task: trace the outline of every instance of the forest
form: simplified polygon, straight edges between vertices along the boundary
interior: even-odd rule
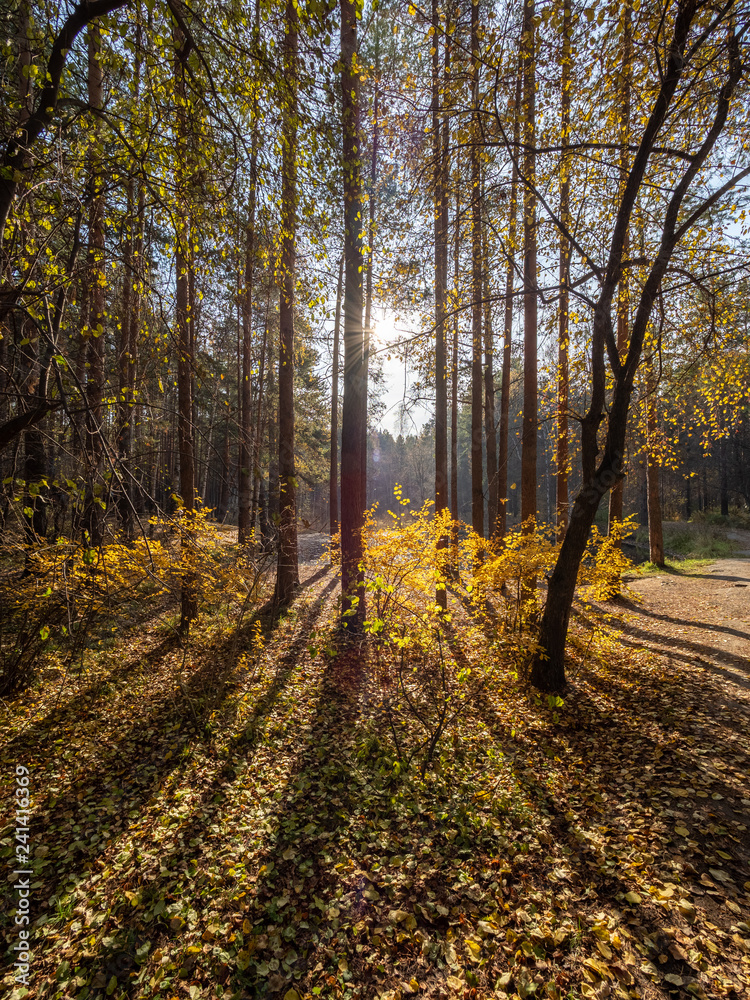
[[[0,22],[0,888],[4,994],[13,999],[297,1000],[731,998],[750,992],[750,0],[223,0],[1,0]]]

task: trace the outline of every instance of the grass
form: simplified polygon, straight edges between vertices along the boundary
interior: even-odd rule
[[[663,528],[665,549],[669,554],[668,562],[675,566],[684,561],[697,562],[730,557],[736,554],[736,546],[726,536],[727,526],[708,523],[704,521],[692,522],[665,522]],[[638,547],[648,548],[648,527],[641,527],[634,533],[633,540]]]
[[[701,571],[711,564],[714,560],[710,558],[693,558],[689,559],[666,559],[663,567],[651,562],[641,563],[632,571],[631,576],[649,575],[655,573],[662,573],[686,576],[699,575]]]

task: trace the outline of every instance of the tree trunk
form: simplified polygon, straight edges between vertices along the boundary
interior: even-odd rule
[[[488,529],[489,537],[495,537],[498,506],[497,452],[497,439],[495,423],[494,348],[492,321],[492,304],[490,296],[489,255],[487,232],[488,216],[485,220],[483,239],[483,282],[484,306],[484,385],[485,407],[485,430],[488,496]],[[487,213],[486,200],[483,198],[485,213]]]
[[[175,94],[177,105],[177,191],[184,211],[178,215],[175,236],[175,259],[176,281],[175,304],[176,336],[178,355],[178,436],[180,492],[183,508],[189,516],[195,509],[195,469],[193,423],[193,339],[191,327],[194,321],[190,311],[191,231],[190,210],[188,205],[189,169],[187,155],[188,127],[184,61],[187,57],[184,37],[179,27],[174,26],[175,61]],[[183,531],[181,542],[184,567],[181,594],[181,633],[186,636],[197,613],[197,581],[191,566],[193,559],[193,541],[188,530]]]
[[[249,192],[244,275],[244,289],[242,299],[242,346],[241,389],[239,395],[240,422],[238,472],[238,544],[247,545],[251,542],[254,525],[254,519],[252,515],[254,474],[253,465],[252,392],[252,319],[253,271],[255,256],[255,230],[257,175],[257,160],[259,141],[257,97],[253,109],[253,119],[249,173],[250,188]],[[256,0],[254,32],[256,44],[258,40],[260,11],[260,0]]]
[[[498,512],[495,531],[497,539],[503,539],[507,530],[508,480],[508,448],[509,430],[512,333],[517,222],[518,184],[519,179],[518,158],[514,155],[512,167],[508,228],[508,254],[505,292],[500,416],[499,428],[498,469]],[[521,123],[522,67],[520,63],[512,108],[514,150],[519,146]]]
[[[294,313],[297,195],[297,134],[298,16],[294,0],[287,0],[284,48],[284,64],[286,92],[284,96],[282,151],[282,223],[281,282],[279,312],[279,472],[280,532],[275,599],[280,606],[290,603],[299,584],[296,509],[294,396]]]
[[[99,545],[102,538],[102,511],[97,494],[103,454],[102,422],[103,418],[104,361],[106,296],[103,176],[99,148],[99,128],[94,128],[94,148],[90,159],[91,201],[89,224],[89,280],[90,306],[88,330],[86,379],[86,433],[87,477],[83,528],[88,533],[90,545]],[[88,99],[91,107],[101,109],[103,101],[103,75],[101,65],[101,35],[99,27],[96,23],[88,31]]]
[[[432,91],[434,248],[435,296],[435,333],[436,337],[435,362],[435,514],[440,515],[448,506],[447,401],[446,289],[447,283],[447,221],[446,170],[441,113],[440,72],[440,20],[437,0],[432,1]],[[444,610],[447,606],[447,593],[443,583],[436,588],[436,604]],[[438,541],[438,553],[448,548],[448,537],[441,535]]]
[[[257,140],[254,134],[250,168],[250,191],[246,240],[244,287],[242,299],[242,356],[240,402],[240,419],[238,481],[238,544],[246,545],[251,541],[253,525],[251,519],[253,472],[252,446],[253,442],[252,411],[252,319],[253,269],[255,250],[255,204],[257,151],[255,147]]]
[[[363,553],[362,529],[365,499],[362,495],[362,449],[364,440],[365,382],[362,314],[363,300],[362,194],[361,189],[359,75],[354,63],[357,46],[357,22],[355,0],[341,0],[341,72],[342,102],[345,284],[344,289],[344,383],[341,456],[341,554],[342,576],[342,626],[350,633],[359,633],[364,621],[364,578],[360,566]]]
[[[620,195],[622,195],[628,174],[630,159],[628,151],[630,136],[631,89],[630,81],[632,58],[632,14],[630,2],[626,2],[622,8],[623,29],[622,34],[622,47],[623,51],[621,81],[622,91],[622,98],[620,128]],[[618,288],[617,335],[617,349],[620,357],[624,357],[627,347],[629,319],[629,305],[628,270],[621,277]],[[609,503],[608,530],[610,534],[615,523],[623,519],[624,478],[619,478],[612,488]],[[623,245],[623,255],[626,260],[629,255],[629,229],[625,234]]]
[[[525,0],[523,19],[523,135],[524,139],[523,172],[526,185],[524,195],[524,351],[521,491],[521,519],[528,529],[528,519],[536,518],[538,403],[537,362],[537,273],[536,197],[531,186],[535,184],[536,163],[535,152],[535,97],[536,75],[535,55],[534,0]]]
[[[458,397],[459,375],[458,359],[459,339],[460,264],[460,184],[456,182],[456,200],[453,256],[454,264],[453,287],[453,336],[451,366],[452,370],[451,391],[451,444],[450,503],[452,524],[451,533],[451,571],[454,576],[458,573],[458,523],[459,519],[458,498]],[[456,173],[458,177],[460,169],[459,157],[457,152]]]
[[[653,360],[649,357],[646,364],[647,380],[646,414],[647,418],[647,494],[650,561],[655,565],[663,567],[665,563],[660,488],[660,463],[657,456],[658,408],[657,384],[653,369]]]
[[[368,207],[368,224],[364,335],[362,405],[364,409],[362,424],[361,473],[362,477],[361,492],[363,508],[367,506],[368,413],[369,358],[372,334],[373,279],[377,174],[378,166],[379,140],[380,63],[379,16],[376,9],[374,14],[375,52],[373,114],[373,134],[371,156]]]
[[[339,265],[334,323],[333,357],[332,362],[332,389],[331,412],[330,445],[329,500],[329,530],[332,538],[338,531],[339,527],[338,459],[339,409],[339,367],[341,303],[342,299],[344,258],[342,254]]]
[[[560,233],[559,267],[560,297],[558,325],[558,390],[557,413],[556,486],[556,517],[559,539],[563,537],[567,524],[569,496],[568,483],[569,470],[568,423],[569,395],[569,306],[570,246],[566,233]],[[570,162],[566,148],[570,138],[572,0],[564,0],[563,11],[563,31],[561,69],[561,142],[563,149],[561,160],[560,221],[567,230],[571,227],[570,199]]]
[[[217,515],[218,520],[223,523],[228,515],[229,497],[230,459],[230,435],[229,424],[230,416],[229,409],[227,406],[224,422],[223,440],[221,456],[220,486]]]
[[[117,453],[120,482],[119,511],[123,532],[126,538],[132,538],[135,506],[134,473],[131,467],[133,446],[133,420],[136,401],[135,392],[139,326],[140,322],[140,285],[138,273],[141,267],[145,209],[145,188],[142,182],[138,182],[137,208],[135,194],[135,178],[132,173],[128,179],[126,193],[127,208],[124,270],[123,275],[123,302],[118,349],[118,368],[119,394],[116,420],[117,434]],[[137,107],[139,101],[141,67],[140,26],[137,33],[134,73],[134,100]]]
[[[482,237],[480,145],[481,137],[479,117],[480,81],[479,0],[472,0],[471,13],[471,64],[472,98],[471,143],[470,147],[472,196],[471,207],[472,273],[472,353],[471,386],[471,462],[472,528],[480,536],[484,536],[484,518],[482,434],[482,402],[483,388],[482,365],[482,313]]]
[[[259,491],[262,481],[261,456],[263,437],[265,429],[266,411],[264,407],[265,371],[265,363],[268,337],[270,304],[270,290],[266,305],[266,310],[260,354],[256,414],[253,443],[253,492],[250,522],[251,531],[254,532],[258,513]]]

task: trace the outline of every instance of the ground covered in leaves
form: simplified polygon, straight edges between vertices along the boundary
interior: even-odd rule
[[[365,648],[337,652],[332,642],[338,582],[330,569],[310,565],[297,604],[277,623],[265,617],[236,636],[205,626],[184,650],[157,618],[148,630],[116,636],[76,673],[48,671],[31,690],[3,707],[3,930],[8,957],[14,942],[13,775],[17,763],[31,769],[33,978],[27,994],[5,975],[6,995],[67,998],[360,997],[745,997],[750,995],[750,672],[741,647],[722,648],[722,639],[750,642],[746,608],[721,625],[721,600],[699,613],[687,591],[636,583],[638,595],[578,615],[571,687],[562,704],[529,693],[455,598],[451,665],[466,671],[460,708],[424,775],[400,765],[380,705],[390,679]]]

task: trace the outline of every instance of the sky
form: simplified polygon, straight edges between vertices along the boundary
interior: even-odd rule
[[[396,435],[418,433],[422,427],[432,416],[432,407],[421,403],[413,404],[407,413],[402,412],[404,402],[408,397],[408,391],[414,380],[408,363],[391,353],[388,361],[388,346],[415,336],[419,331],[416,321],[410,322],[408,317],[397,316],[391,309],[376,307],[374,311],[373,349],[382,360],[385,385],[381,399],[386,408],[378,423],[379,427]]]

